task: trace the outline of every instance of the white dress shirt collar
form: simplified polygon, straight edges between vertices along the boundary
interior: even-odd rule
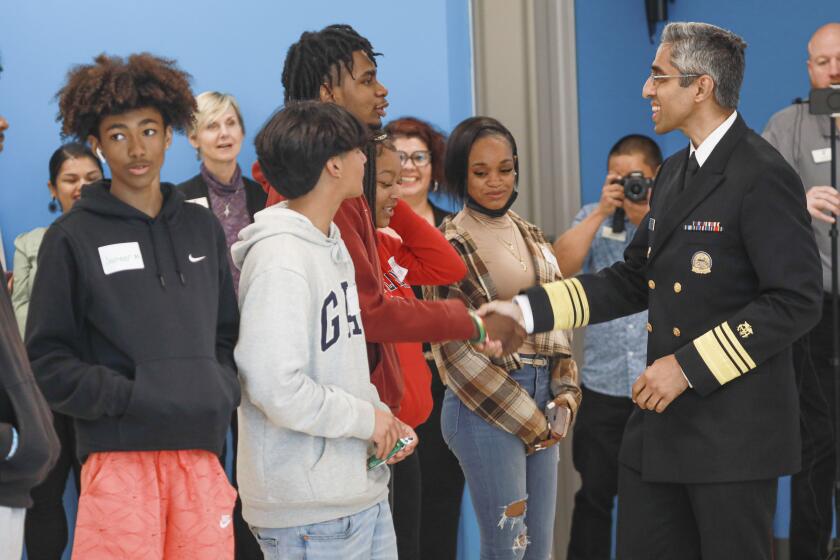
[[[701,168],[719,142],[734,123],[737,117],[737,111],[732,111],[734,112],[713,131],[701,143],[696,149],[690,140],[690,147],[689,158],[694,152],[698,164]]]

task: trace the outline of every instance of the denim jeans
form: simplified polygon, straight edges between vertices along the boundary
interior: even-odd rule
[[[391,513],[387,499],[377,504],[356,514],[328,521],[307,525],[285,528],[252,528],[266,560],[319,560],[324,559],[369,560],[397,560],[396,540]]]
[[[491,425],[467,408],[448,388],[443,403],[441,426],[443,438],[458,459],[463,470],[475,509],[480,531],[481,559],[535,559],[544,560],[551,557],[552,551],[559,453],[558,447],[554,446],[527,456],[523,442],[517,437]],[[537,367],[526,365],[508,374],[534,398],[541,411],[550,399],[550,372],[547,366]]]

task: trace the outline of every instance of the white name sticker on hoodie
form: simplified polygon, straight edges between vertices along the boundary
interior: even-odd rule
[[[103,268],[104,274],[109,275],[118,272],[127,270],[144,269],[144,263],[138,242],[127,242],[102,246],[98,248]]]
[[[409,270],[403,267],[398,264],[393,256],[391,256],[388,261],[391,268],[391,272],[398,278],[400,282],[403,282]]]
[[[197,197],[199,198],[187,199],[186,202],[191,203],[193,203],[206,208],[210,208],[209,203],[207,197]]]

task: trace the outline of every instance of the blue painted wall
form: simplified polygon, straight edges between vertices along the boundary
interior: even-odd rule
[[[319,29],[331,23],[349,23],[371,40],[376,50],[385,54],[379,60],[381,81],[390,89],[388,119],[410,114],[425,118],[447,131],[472,112],[471,63],[468,0],[428,0],[419,5],[356,0],[349,2],[310,0],[306,2],[155,0],[114,2],[94,0],[71,4],[57,0],[38,0],[34,2],[3,2],[0,6],[0,52],[5,70],[0,78],[0,113],[10,121],[5,150],[0,156],[0,226],[10,267],[14,235],[49,223],[53,217],[48,213],[47,159],[61,141],[54,120],[58,108],[53,99],[71,65],[88,62],[98,53],[125,54],[145,50],[175,59],[194,77],[194,92],[215,89],[230,92],[239,98],[248,132],[239,162],[248,170],[255,158],[252,141],[259,126],[282,101],[281,75],[286,49],[303,31]],[[185,137],[178,136],[170,149],[162,176],[164,180],[179,182],[197,173],[197,161]]]

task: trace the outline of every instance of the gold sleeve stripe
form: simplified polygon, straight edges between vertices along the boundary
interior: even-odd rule
[[[722,385],[755,368],[755,363],[735,336],[727,322],[723,322],[722,324],[707,332],[693,342],[701,358],[718,381]]]
[[[756,368],[756,364],[749,355],[735,335],[728,323],[729,322],[723,322],[721,326],[724,332],[725,332],[733,347],[738,353],[747,365],[749,370]]]
[[[740,372],[719,343],[716,338],[713,331],[709,331],[704,334],[693,341],[694,345],[703,361],[714,376],[721,385],[725,384],[739,376]]]
[[[565,329],[582,327],[588,324],[589,314],[588,301],[582,286],[578,279],[570,279],[559,282],[550,283],[543,286],[548,297],[554,317],[554,329]]]
[[[588,299],[581,283],[576,277],[569,280],[570,285],[573,289],[573,291],[577,297],[581,311],[579,315],[580,320],[576,327],[580,327],[588,325],[589,321],[589,310]]]
[[[566,281],[562,281],[543,285],[548,296],[554,317],[554,329],[567,329],[572,328],[574,323],[573,306],[570,293],[566,286]]]
[[[746,373],[749,369],[730,343],[720,326],[714,328],[714,332],[716,336],[716,339],[724,349],[729,357],[737,366],[741,374]]]
[[[582,311],[580,308],[576,292],[573,286],[569,283],[564,282],[564,286],[568,292],[571,304],[572,323],[571,323],[574,328],[578,323],[582,315]]]

